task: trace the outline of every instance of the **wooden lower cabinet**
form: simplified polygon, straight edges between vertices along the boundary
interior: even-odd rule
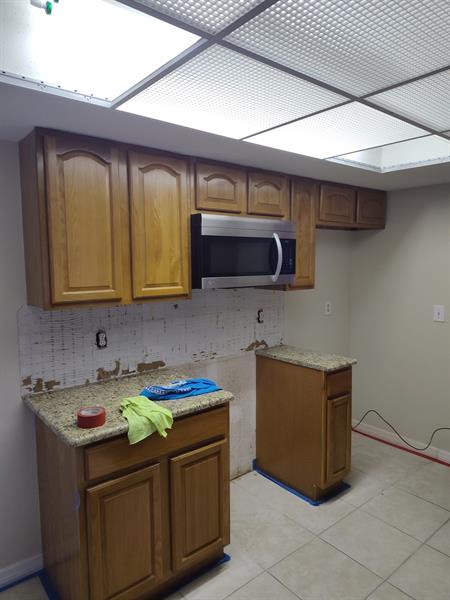
[[[257,356],[256,458],[258,467],[280,481],[314,500],[326,495],[350,472],[351,463],[351,368],[328,374],[318,370],[303,367],[262,356]]]
[[[59,600],[147,600],[165,593],[204,568],[220,559],[229,540],[229,413],[226,405],[176,420],[166,440],[155,435],[134,446],[129,446],[125,436],[80,448],[68,447],[39,419],[36,424],[43,555],[44,567]]]

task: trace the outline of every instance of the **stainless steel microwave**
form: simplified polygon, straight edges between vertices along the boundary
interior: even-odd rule
[[[296,228],[294,223],[289,221],[197,213],[191,216],[192,288],[197,289],[204,289],[260,286],[292,283],[295,274]]]

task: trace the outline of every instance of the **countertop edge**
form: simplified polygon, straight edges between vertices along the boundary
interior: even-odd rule
[[[301,357],[291,357],[276,355],[276,348],[282,348],[282,346],[277,346],[275,347],[256,350],[255,354],[269,359],[287,363],[327,373],[331,373],[348,368],[357,364],[357,360],[349,357],[345,357],[336,355],[324,354],[326,356],[336,356],[337,365],[332,367],[321,364],[319,362],[315,363],[307,360],[302,360]],[[298,349],[298,354],[300,355],[309,352]],[[320,355],[322,353],[314,352],[314,354]]]

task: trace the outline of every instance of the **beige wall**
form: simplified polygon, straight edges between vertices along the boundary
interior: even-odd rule
[[[285,316],[283,338],[285,343],[308,349],[345,354],[349,354],[350,330],[350,277],[352,238],[353,233],[344,231],[317,230],[316,263],[316,286],[314,290],[289,291],[285,295]],[[328,316],[324,315],[325,304],[328,300],[332,303],[332,314]]]
[[[0,142],[0,360],[0,580],[9,577],[9,572],[5,568],[25,559],[28,563],[18,568],[22,573],[39,566],[34,557],[40,553],[39,511],[36,477],[36,467],[33,420],[21,402],[19,388],[19,369],[16,312],[25,301],[24,268],[17,144]]]
[[[355,233],[352,255],[350,353],[358,359],[358,366],[354,369],[353,414],[356,419],[368,408],[375,408],[412,440],[427,442],[433,428],[450,425],[450,185],[395,192],[389,194],[387,225],[386,231]],[[436,323],[432,321],[433,304],[446,304],[446,323]],[[435,437],[433,446],[450,451],[450,432],[442,432]],[[367,422],[378,427],[385,427],[376,417],[370,416]]]

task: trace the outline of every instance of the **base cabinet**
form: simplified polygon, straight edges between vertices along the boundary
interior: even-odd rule
[[[351,466],[351,368],[327,374],[318,370],[307,368],[257,355],[256,459],[258,467],[280,481],[314,500],[326,495],[349,473]]]
[[[226,405],[176,420],[167,438],[163,439],[155,434],[131,447],[124,436],[81,448],[67,447],[41,420],[36,423],[42,538],[45,570],[58,598],[62,600],[146,600],[160,596],[194,575],[198,571],[220,559],[230,538],[229,491],[229,413]]]

